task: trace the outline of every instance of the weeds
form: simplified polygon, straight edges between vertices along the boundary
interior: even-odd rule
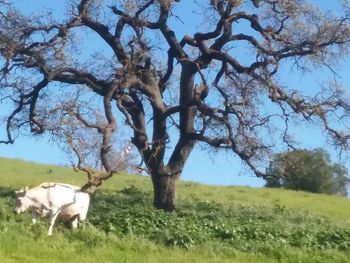
[[[179,246],[189,249],[194,246],[212,242],[246,252],[254,252],[257,245],[266,244],[274,246],[288,246],[307,249],[334,249],[349,252],[350,238],[349,225],[333,223],[326,216],[314,215],[302,210],[290,209],[277,205],[271,208],[269,207],[242,205],[226,205],[198,200],[183,202],[176,213],[168,213],[151,208],[151,195],[132,187],[116,192],[109,192],[105,191],[97,193],[92,204],[89,219],[91,224],[107,233],[111,233],[123,237],[132,236],[150,240],[166,246]]]

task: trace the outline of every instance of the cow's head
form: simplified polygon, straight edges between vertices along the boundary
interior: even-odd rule
[[[16,197],[16,206],[14,210],[14,212],[18,214],[25,211],[29,208],[30,204],[30,201],[27,197],[26,199],[26,195],[28,188],[29,187],[24,187],[26,188],[22,188],[18,191],[15,191]]]

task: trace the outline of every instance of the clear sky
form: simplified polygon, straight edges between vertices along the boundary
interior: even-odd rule
[[[197,146],[186,164],[182,179],[211,184],[226,185],[238,185],[261,186],[264,184],[263,180],[255,177],[248,169],[241,165],[241,161],[236,157],[231,154],[222,153],[214,154],[210,154],[206,151],[200,151]],[[5,157],[18,158],[42,163],[57,164],[68,164],[70,163],[64,153],[60,151],[56,145],[49,142],[47,137],[33,138],[29,136],[24,136],[17,139],[14,145],[0,145],[0,157]],[[326,148],[332,155],[333,160],[337,161],[336,152],[328,147],[319,129],[306,127],[293,127],[292,132],[300,143],[301,147],[310,149],[318,147]],[[302,85],[309,88],[316,87],[322,83],[322,81],[332,76],[330,72],[316,71],[312,74],[296,77],[292,70],[288,69],[281,76],[281,81],[287,84],[293,81],[294,85]],[[45,6],[52,9],[56,13],[58,17],[64,13],[65,7],[64,1],[48,1],[26,0],[13,0],[14,4],[22,10],[28,13],[34,12]],[[176,28],[180,35],[197,30],[196,25],[193,20],[197,16],[190,12],[191,8],[182,8],[180,17],[184,24],[178,24]],[[345,68],[349,69],[349,64],[347,63],[338,67],[341,77],[339,81],[349,85],[350,80],[345,71]],[[328,4],[333,1],[326,0],[316,1],[322,8],[329,9],[335,6],[329,7]],[[197,1],[182,1],[183,5],[192,5],[196,2],[205,1],[207,0],[199,0]],[[4,129],[0,129],[0,138],[4,138]],[[348,164],[346,168],[350,168]]]

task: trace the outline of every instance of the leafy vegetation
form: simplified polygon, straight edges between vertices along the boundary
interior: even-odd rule
[[[313,150],[296,150],[275,155],[269,166],[268,172],[269,176],[266,182],[266,187],[282,187],[287,189],[300,190],[317,193],[336,194],[346,196],[347,194],[347,186],[350,181],[346,168],[338,164],[332,164],[328,153],[322,149],[317,149]]]
[[[99,189],[93,197],[87,221],[82,228],[72,232],[62,223],[55,229],[53,239],[46,236],[47,222],[42,221],[37,225],[30,225],[30,214],[15,216],[12,212],[13,202],[13,190],[32,181],[35,185],[37,179],[49,181],[53,178],[57,181],[62,181],[79,184],[84,176],[78,174],[72,175],[69,169],[27,163],[15,160],[0,159],[0,246],[0,262],[133,262],[347,262],[350,245],[349,200],[341,197],[320,195],[275,189],[255,189],[240,187],[213,187],[187,182],[181,183],[180,189],[184,198],[179,200],[178,209],[173,214],[152,208],[152,191],[147,179],[139,176],[124,175],[116,176],[105,188]],[[317,206],[323,202],[323,209],[317,212],[311,209],[313,203]],[[17,170],[9,176],[11,169]],[[17,183],[22,176],[23,182]]]
[[[189,248],[193,246],[209,242],[247,252],[259,252],[261,245],[286,246],[314,249],[333,249],[350,252],[350,231],[347,224],[339,224],[332,222],[329,217],[321,215],[314,215],[307,212],[288,208],[276,204],[274,208],[250,205],[219,204],[212,201],[192,200],[183,202],[176,213],[167,213],[159,210],[155,210],[150,206],[151,196],[140,191],[134,186],[114,193],[109,191],[100,192],[95,196],[90,215],[90,223],[108,233],[112,233],[118,236],[135,236],[147,239],[165,245],[174,245]]]

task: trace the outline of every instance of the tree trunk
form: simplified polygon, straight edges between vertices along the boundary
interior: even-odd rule
[[[154,191],[154,206],[158,209],[162,209],[162,210],[170,212],[175,210],[176,204],[176,188],[179,177],[179,175],[156,174],[152,174],[152,179]]]

